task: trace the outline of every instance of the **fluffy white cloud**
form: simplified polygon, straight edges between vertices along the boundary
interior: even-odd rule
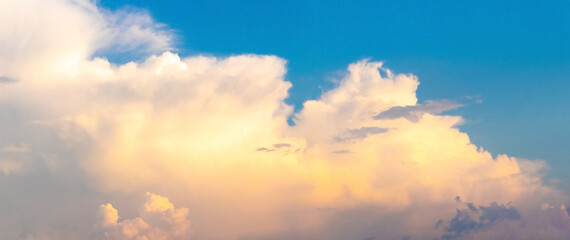
[[[468,136],[456,128],[462,117],[438,114],[460,105],[447,101],[428,101],[420,105],[416,96],[419,79],[411,74],[394,74],[379,62],[362,61],[351,64],[338,86],[322,95],[319,99],[306,102],[302,111],[296,113],[284,102],[291,84],[284,79],[286,61],[276,56],[242,55],[223,58],[196,56],[182,58],[170,51],[118,66],[103,58],[92,57],[106,51],[123,50],[134,56],[172,49],[170,32],[143,12],[129,11],[109,12],[88,1],[1,1],[0,3],[0,123],[0,169],[4,174],[0,191],[14,193],[0,196],[0,239],[65,239],[98,238],[125,239],[185,239],[191,230],[187,209],[191,210],[193,236],[197,239],[376,239],[494,238],[505,228],[520,238],[536,230],[553,239],[563,239],[568,221],[567,210],[553,206],[568,205],[567,195],[541,182],[545,162],[522,160],[503,155],[495,157],[471,143]],[[482,226],[457,232],[457,209],[472,221],[459,222]],[[148,193],[142,208],[136,208],[137,196],[148,191],[162,193],[182,208],[174,208],[169,199]],[[95,220],[92,209],[102,202],[112,202],[127,219],[120,219],[116,208],[109,204],[101,205]],[[473,205],[480,213],[473,213],[455,200],[456,195]],[[501,213],[491,220],[476,218],[493,213]],[[287,119],[293,114],[295,126],[288,126]]]
[[[191,234],[190,221],[188,218],[188,208],[174,208],[173,204],[166,198],[152,193],[146,193],[145,197],[146,199],[144,206],[140,212],[140,216],[132,219],[119,220],[118,211],[110,204],[101,205],[97,214],[96,234],[95,239],[103,239],[126,240],[130,239],[145,240],[190,239]]]
[[[0,40],[0,83],[19,81],[23,79],[27,81],[46,81],[45,76],[55,74],[73,74],[80,64],[94,53],[125,52],[133,55],[153,53],[172,49],[173,35],[163,25],[155,23],[145,12],[134,10],[124,10],[113,12],[99,8],[90,0],[47,0],[43,1],[29,0],[21,1],[0,1],[0,8]]]

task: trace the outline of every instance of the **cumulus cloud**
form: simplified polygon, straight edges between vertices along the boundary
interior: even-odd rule
[[[139,239],[157,240],[176,239],[190,239],[191,233],[191,224],[188,215],[188,208],[174,208],[173,204],[166,198],[158,195],[147,192],[145,196],[145,203],[140,212],[140,216],[132,219],[126,219],[120,220],[117,210],[110,204],[106,204],[100,205],[97,215],[96,232],[95,239],[112,239],[116,240]]]
[[[535,230],[552,239],[563,239],[568,217],[560,207],[568,203],[567,195],[542,181],[546,162],[521,160],[504,155],[496,156],[472,144],[468,135],[454,127],[463,120],[460,116],[445,116],[438,113],[461,106],[447,101],[427,101],[420,105],[415,94],[420,81],[413,74],[394,74],[380,62],[364,60],[349,65],[347,74],[338,80],[338,86],[305,103],[302,111],[296,113],[285,103],[291,84],[285,80],[286,61],[274,55],[239,55],[222,58],[201,56],[181,57],[172,51],[156,52],[173,49],[171,32],[144,12],[132,10],[108,11],[88,0],[0,1],[0,75],[18,80],[0,86],[0,169],[5,175],[0,184],[0,191],[13,193],[0,196],[0,239],[77,239],[94,238],[137,239],[186,238],[190,231],[188,209],[192,210],[192,234],[195,239],[433,239],[449,234],[458,238],[475,236],[496,239],[507,234],[500,229],[509,229],[523,236]],[[134,56],[132,62],[117,64],[99,56],[114,49],[124,49],[125,56]],[[455,195],[471,201],[457,215]],[[170,199],[148,193],[142,207],[137,207],[138,197],[146,192],[161,192]],[[114,203],[101,205],[94,223],[92,209],[102,202]],[[456,232],[455,226],[484,226]],[[441,219],[449,219],[436,229],[433,224]],[[295,126],[290,126],[286,121],[293,115]]]
[[[45,81],[45,74],[73,74],[74,70],[79,68],[78,64],[87,59],[96,53],[100,54],[121,52],[136,55],[154,53],[172,49],[173,35],[161,24],[155,23],[148,14],[142,11],[134,9],[127,9],[114,12],[99,8],[92,0],[48,0],[44,1],[24,0],[22,1],[1,1],[0,6],[0,21],[4,24],[0,26],[0,78],[1,83],[12,82],[23,79],[27,81]],[[30,72],[30,66],[35,70]]]

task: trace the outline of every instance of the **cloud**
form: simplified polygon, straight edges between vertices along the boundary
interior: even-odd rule
[[[155,22],[151,16],[145,11],[131,7],[121,9],[115,12],[104,10],[98,10],[105,22],[105,27],[98,35],[98,43],[102,46],[93,54],[98,55],[111,56],[119,54],[128,54],[131,56],[144,56],[169,50],[174,50],[173,46],[176,37],[173,32],[166,25]]]
[[[541,207],[567,205],[568,195],[542,182],[546,162],[523,160],[499,154],[495,156],[471,143],[468,135],[455,127],[463,118],[438,114],[460,105],[445,101],[428,101],[419,105],[416,93],[419,81],[415,75],[393,73],[380,62],[364,60],[350,64],[346,75],[337,80],[338,86],[305,103],[298,114],[285,101],[292,84],[285,79],[287,61],[277,56],[248,54],[227,57],[195,56],[180,57],[173,50],[171,31],[151,19],[147,12],[127,9],[116,12],[102,9],[90,1],[27,0],[0,2],[0,76],[9,76],[19,81],[0,85],[0,166],[4,173],[0,191],[10,193],[0,196],[0,239],[83,239],[91,237],[123,239],[136,238],[185,237],[191,232],[194,239],[430,239],[447,234],[478,237],[493,233],[505,236],[501,228],[523,233],[541,232],[542,236],[564,237],[567,217],[560,208]],[[102,56],[114,49],[123,50],[124,57],[133,57],[123,64],[111,62]],[[458,216],[454,196],[460,196],[470,201]],[[138,208],[139,196],[147,192],[159,192],[170,198],[148,193],[144,204]],[[451,219],[440,223],[442,227],[433,229],[439,219]],[[291,126],[286,122],[292,115],[296,125]],[[97,214],[94,209],[102,202],[114,203],[101,205]],[[192,214],[192,230],[189,223],[189,208]]]
[[[110,204],[101,204],[97,213],[96,234],[95,239],[113,239],[117,240],[126,239],[147,239],[151,240],[166,239],[190,239],[191,233],[191,224],[188,218],[188,208],[174,208],[173,204],[166,198],[152,193],[146,193],[144,206],[140,212],[140,216],[132,219],[126,219],[120,220],[117,210]]]
[[[276,143],[278,144],[273,144],[272,147],[266,148],[268,147],[263,147],[256,149],[256,151],[261,152],[278,152],[284,154],[293,153],[301,151],[301,146],[294,145],[290,143]]]
[[[96,6],[94,1],[86,0],[49,0],[43,1],[25,0],[20,1],[0,3],[0,13],[3,23],[0,27],[0,51],[3,55],[0,59],[0,74],[2,83],[12,82],[16,79],[30,81],[45,81],[46,74],[73,74],[74,69],[81,68],[77,65],[95,54],[99,55],[119,52],[133,56],[153,54],[172,49],[174,35],[162,24],[157,23],[144,11],[133,9],[126,9],[113,12]],[[29,71],[32,65],[35,71]]]
[[[488,207],[480,206],[477,208],[471,203],[466,203],[467,209],[457,209],[457,213],[449,222],[445,229],[447,233],[442,236],[442,239],[456,239],[466,234],[479,231],[490,227],[498,222],[506,220],[518,220],[522,217],[520,214],[514,207],[496,203],[497,202],[492,202]],[[441,222],[435,225],[441,225]]]
[[[435,101],[429,100],[424,104],[419,104],[407,106],[396,106],[382,112],[373,117],[376,119],[390,119],[405,118],[410,121],[417,122],[425,113],[435,114],[454,109],[462,106],[461,104],[455,103],[447,100],[439,101]]]
[[[471,239],[475,238],[484,239],[566,239],[570,233],[568,230],[570,225],[570,219],[565,205],[561,205],[557,208],[545,203],[540,207],[527,208],[524,213],[515,209],[501,208],[501,204],[496,204],[500,207],[495,206],[491,206],[487,210],[488,218],[482,219],[473,218],[474,224],[473,223],[471,228],[466,228],[460,234],[454,233],[450,233],[442,235],[442,239]],[[472,214],[474,218],[477,214]],[[520,212],[520,216],[516,213]]]
[[[339,150],[333,151],[333,153],[338,154],[345,154],[352,153],[351,151],[344,149],[343,150]]]
[[[336,140],[341,142],[355,140],[360,140],[365,138],[371,135],[373,135],[387,132],[390,129],[375,127],[362,127],[358,129],[350,129],[341,134],[337,136],[336,135]]]
[[[0,83],[12,83],[17,81],[18,80],[5,76],[0,76]]]

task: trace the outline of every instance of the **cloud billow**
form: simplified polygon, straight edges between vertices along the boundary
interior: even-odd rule
[[[133,219],[119,219],[118,211],[110,204],[100,205],[97,215],[97,222],[95,226],[95,232],[92,236],[96,239],[112,239],[116,240],[139,239],[181,239],[191,239],[191,224],[188,218],[188,208],[174,208],[168,199],[158,195],[150,193],[146,193],[145,198],[145,203],[140,212],[140,216]]]

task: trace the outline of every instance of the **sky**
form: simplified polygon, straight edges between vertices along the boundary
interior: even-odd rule
[[[438,1],[178,1],[0,0],[0,121],[0,239],[348,239],[566,239],[570,236],[568,159],[569,125],[568,97],[570,66],[570,1]]]
[[[467,121],[459,128],[469,134],[473,142],[496,154],[503,153],[524,158],[549,160],[552,176],[570,181],[565,169],[570,168],[570,149],[565,145],[570,141],[569,108],[562,107],[570,101],[568,97],[570,66],[570,3],[563,1],[443,1],[434,2],[422,1],[175,1],[120,0],[114,1],[101,0],[99,4],[114,9],[133,7],[145,9],[156,19],[174,29],[177,35],[176,47],[182,55],[204,54],[223,56],[252,53],[276,55],[288,60],[286,79],[294,84],[286,101],[301,110],[303,101],[317,98],[324,91],[334,87],[334,78],[350,63],[367,58],[385,62],[389,68],[401,73],[412,73],[420,78],[422,85],[417,91],[420,101],[432,99],[446,99],[469,102],[468,106],[457,110]],[[467,98],[478,99],[483,104],[475,104]]]

